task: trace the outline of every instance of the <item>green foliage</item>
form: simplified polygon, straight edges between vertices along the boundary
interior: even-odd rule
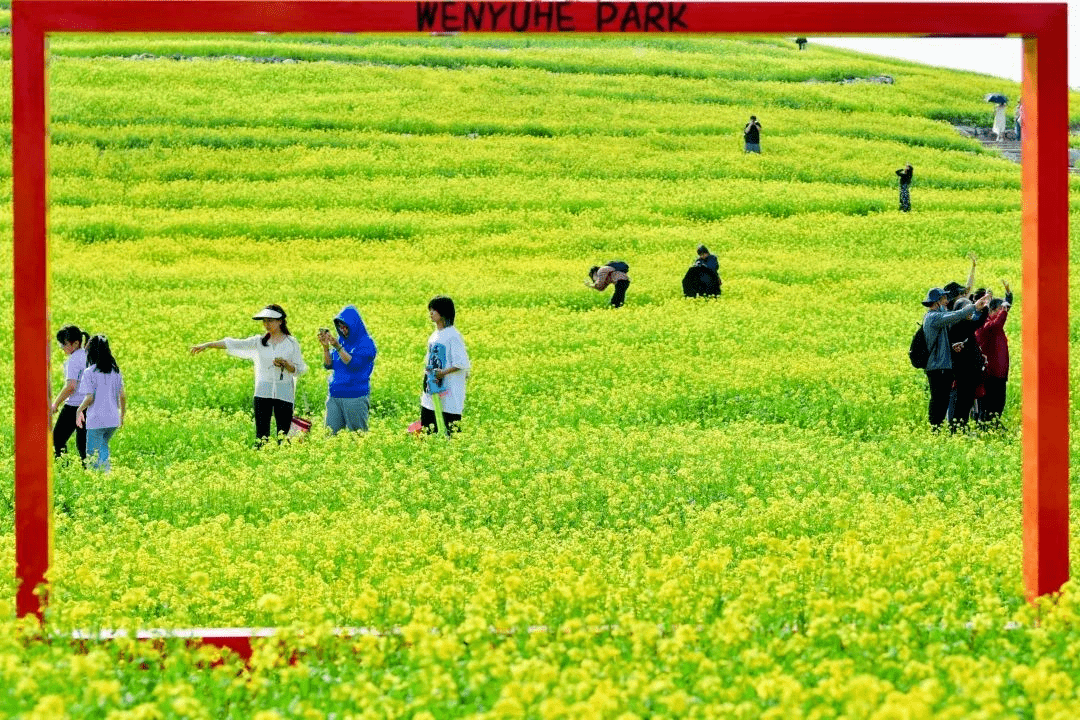
[[[904,357],[927,287],[967,277],[966,253],[979,254],[977,285],[1012,280],[1022,308],[1020,168],[955,133],[947,121],[989,116],[983,78],[766,38],[338,37],[54,37],[51,47],[51,322],[108,333],[126,382],[131,412],[113,442],[114,472],[100,476],[64,459],[53,473],[56,542],[46,643],[14,619],[12,428],[0,433],[0,641],[0,714],[33,717],[737,717],[1076,717],[1078,615],[1075,588],[1037,611],[1022,600],[1020,410],[1023,335],[1016,312],[1006,430],[935,437],[925,428],[926,382]],[[316,421],[306,441],[253,449],[250,365],[218,353],[188,354],[197,341],[257,333],[251,311],[280,301],[312,369],[299,383],[299,410]],[[347,303],[357,303],[378,345],[369,434],[328,437],[319,417],[327,391],[314,334]],[[450,293],[474,364],[462,433],[451,441],[405,434],[417,411],[429,297]],[[75,650],[60,636],[78,630],[231,625],[282,626],[247,667],[214,651],[122,641]],[[700,243],[720,256],[724,296],[707,302],[682,298],[679,281]],[[632,265],[628,305],[617,311],[581,283],[588,266],[618,257]],[[912,214],[897,213],[895,168],[916,166]],[[744,155],[739,130],[751,112],[763,120],[763,155]],[[1,244],[0,305],[12,307],[11,243]],[[0,363],[11,364],[11,312],[0,314]],[[0,375],[0,403],[11,406],[13,376]],[[10,203],[10,162],[0,166],[0,194]],[[894,85],[835,81],[888,73]],[[1080,323],[1072,313],[1073,355],[1080,349]],[[338,639],[342,625],[373,632]],[[60,384],[60,352],[54,349],[53,388]]]

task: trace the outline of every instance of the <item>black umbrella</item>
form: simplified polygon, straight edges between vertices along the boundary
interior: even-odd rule
[[[985,96],[985,101],[990,102],[997,104],[1007,104],[1008,101],[1006,96],[997,92],[996,94],[989,94]]]

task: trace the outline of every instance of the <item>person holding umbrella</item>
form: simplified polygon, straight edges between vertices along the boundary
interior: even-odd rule
[[[1006,116],[1005,112],[1007,103],[1007,97],[999,93],[989,94],[985,97],[986,102],[991,102],[996,104],[992,130],[995,140],[1000,142],[1003,139],[1006,125]]]

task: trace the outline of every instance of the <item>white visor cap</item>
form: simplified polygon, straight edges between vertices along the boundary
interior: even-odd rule
[[[252,317],[253,320],[272,319],[281,319],[284,315],[280,312],[269,308],[263,308]]]

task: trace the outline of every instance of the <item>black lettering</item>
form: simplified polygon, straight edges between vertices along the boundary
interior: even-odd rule
[[[660,2],[651,2],[646,6],[645,25],[644,30],[649,33],[651,25],[655,26],[655,30],[663,32],[665,28],[661,25],[660,21],[664,18],[664,4]]]
[[[640,31],[641,29],[641,21],[639,12],[637,7],[637,3],[628,3],[627,9],[620,25],[620,32],[626,32],[629,24],[633,23],[634,29]]]
[[[532,3],[526,2],[516,2],[511,4],[510,9],[510,21],[511,29],[516,32],[522,32],[527,31],[531,14],[531,7]],[[517,12],[520,7],[522,11],[521,23],[517,23]]]
[[[506,12],[508,6],[504,3],[497,4],[493,3],[488,3],[488,7],[491,15],[491,30],[495,32],[498,28],[498,23],[500,16]]]
[[[542,19],[546,19],[546,30],[550,31],[552,29],[554,14],[554,5],[550,2],[537,2],[534,7],[535,8],[533,22],[536,29],[541,29]]]
[[[559,32],[570,32],[576,30],[573,17],[569,12],[569,3],[563,2],[557,2],[557,24]]]
[[[420,31],[428,30],[434,27],[435,21],[439,7],[439,3],[429,2],[416,2],[417,12],[417,26]]]
[[[442,3],[442,30],[449,32],[456,32],[461,30],[461,26],[457,15],[452,14],[456,2],[451,1]]]
[[[613,22],[617,16],[618,11],[616,4],[609,2],[599,2],[597,8],[597,23],[596,28],[598,32],[604,30],[604,25]]]
[[[470,22],[472,22],[474,30],[478,31],[482,30],[482,26],[484,10],[487,3],[483,2],[471,3],[466,2],[464,6],[463,25],[463,29],[467,32],[470,28]]]
[[[668,2],[668,26],[667,30],[670,32],[674,31],[676,25],[681,26],[682,29],[688,29],[686,23],[682,21],[682,17],[687,9],[687,3],[672,3]]]

